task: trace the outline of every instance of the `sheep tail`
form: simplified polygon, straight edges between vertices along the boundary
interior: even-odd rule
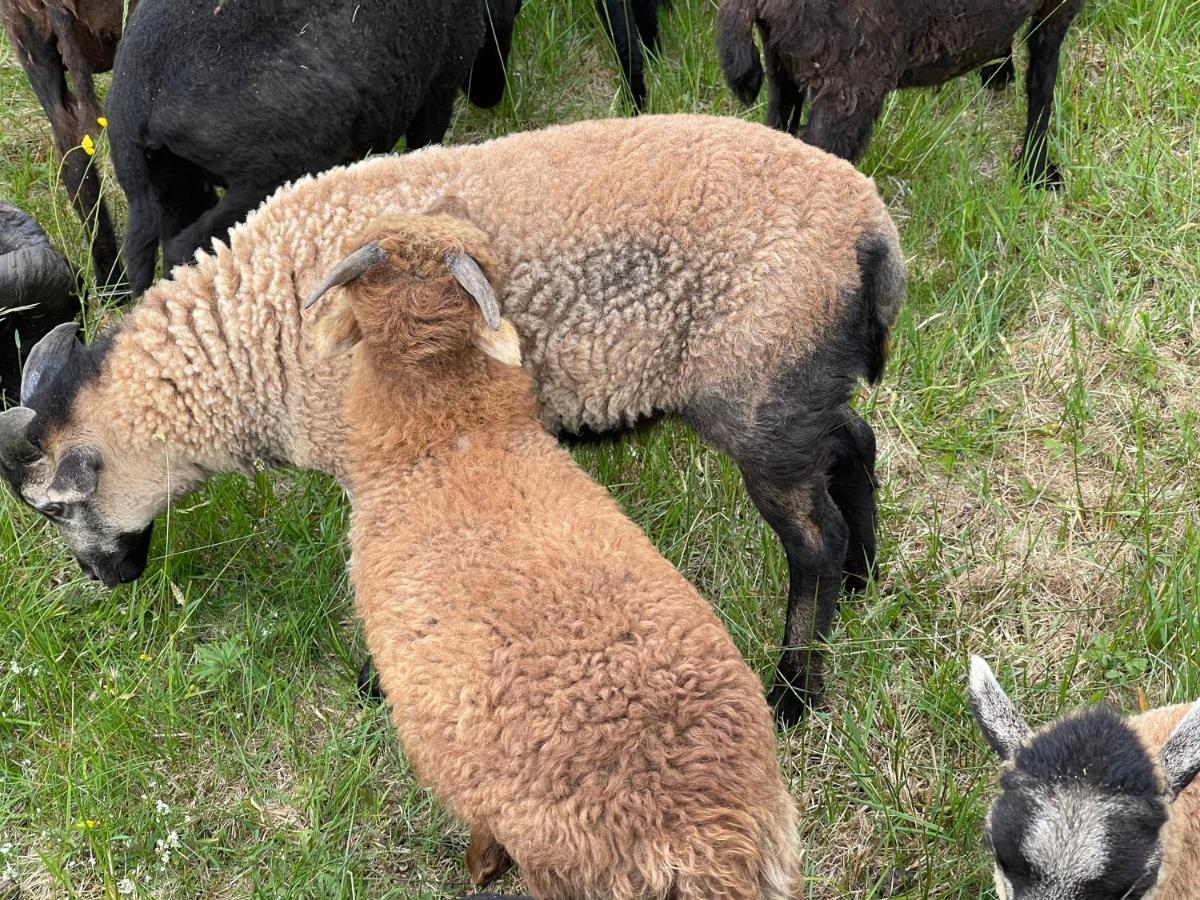
[[[755,11],[749,0],[723,0],[718,9],[718,54],[725,77],[731,89],[741,102],[747,105],[755,101],[760,91],[764,73],[759,52],[754,39]]]
[[[897,234],[893,225],[888,222],[886,227],[865,236],[858,242],[857,255],[861,278],[860,293],[863,312],[867,320],[865,324],[868,352],[867,379],[873,384],[880,383],[889,353],[890,331],[905,297],[907,277]]]

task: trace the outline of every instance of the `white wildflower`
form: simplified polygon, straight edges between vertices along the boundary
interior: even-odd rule
[[[136,887],[132,880],[128,878],[123,878],[118,882],[117,889],[119,894],[124,896],[133,895],[136,891]]]

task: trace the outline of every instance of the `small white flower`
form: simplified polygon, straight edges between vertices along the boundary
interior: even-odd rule
[[[22,673],[22,669],[20,665],[14,660],[10,662],[9,671],[14,675],[19,675]]]
[[[14,882],[17,880],[17,874],[15,869],[11,863],[6,863],[2,872],[0,872],[0,880]]]
[[[160,799],[156,799],[155,804],[156,813],[161,816],[164,816],[169,813],[170,809],[169,805],[164,802]],[[152,782],[150,786],[154,786]]]
[[[12,703],[12,709],[14,714],[20,713],[23,707],[22,702],[19,697],[14,697]]]
[[[0,846],[0,856],[7,856],[11,852],[13,848],[13,844],[10,842],[6,842]]]
[[[130,878],[124,878],[119,881],[117,887],[118,893],[124,896],[132,895],[136,892],[136,887]]]
[[[173,830],[168,833],[166,841],[167,846],[173,849],[180,849],[180,840],[177,831]]]

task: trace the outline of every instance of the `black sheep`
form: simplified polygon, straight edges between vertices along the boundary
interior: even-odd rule
[[[55,326],[74,319],[79,312],[75,275],[61,255],[54,250],[42,229],[34,219],[13,205],[0,201],[0,395],[13,404],[18,403],[22,356]]]
[[[162,243],[164,271],[189,260],[286,181],[391,148],[403,136],[411,150],[441,140],[449,124],[455,96],[462,87],[481,103],[497,103],[503,90],[502,70],[515,12],[506,13],[510,0],[405,0],[144,0],[129,22],[117,56],[107,104],[113,163],[130,205],[124,253],[132,291],[140,295],[153,281],[157,247]],[[483,63],[477,84],[472,81],[472,66],[478,54]]]
[[[756,25],[762,37],[769,94],[768,125],[800,135],[802,108],[807,94],[812,108],[802,134],[805,141],[854,162],[863,154],[886,95],[897,88],[936,85],[977,68],[988,87],[1000,88],[1012,80],[1011,44],[1019,29],[1028,20],[1029,67],[1026,79],[1028,113],[1022,158],[1029,181],[1040,186],[1061,186],[1060,172],[1047,158],[1046,138],[1062,41],[1084,0],[911,0],[807,0],[799,5],[786,0],[721,0],[718,13],[718,51],[727,80],[737,97],[749,104],[758,95],[764,71],[752,34]]]

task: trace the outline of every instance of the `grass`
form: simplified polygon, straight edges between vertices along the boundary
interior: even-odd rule
[[[1200,4],[1193,0],[1093,0],[1067,42],[1052,131],[1052,152],[1068,178],[1062,194],[1028,192],[1011,174],[1025,110],[1019,90],[986,96],[974,78],[892,96],[862,168],[875,177],[901,228],[912,279],[885,383],[861,401],[880,438],[882,576],[866,595],[844,603],[835,636],[826,706],[779,742],[782,762],[803,810],[810,897],[986,897],[991,881],[978,837],[995,770],[962,696],[967,652],[986,654],[1034,720],[1102,698],[1126,709],[1200,696],[1200,447],[1200,228],[1200,68]],[[274,472],[216,481],[164,517],[144,580],[111,593],[85,581],[47,526],[3,496],[0,511],[0,897],[451,897],[465,889],[464,835],[412,780],[382,711],[357,705],[352,678],[362,652],[344,572],[345,504],[333,485],[312,473]],[[752,666],[767,677],[779,632],[786,569],[774,537],[757,517],[732,464],[669,423],[620,445],[581,449],[578,456],[717,607]],[[558,121],[628,113],[593,7],[585,0],[531,0],[519,18],[508,98],[491,113],[459,107],[448,141],[466,142]],[[87,264],[82,234],[57,186],[48,128],[6,43],[0,45],[0,193],[35,213],[74,264]],[[715,61],[712,2],[678,0],[664,18],[662,53],[649,67],[651,111],[705,111],[761,119],[764,109],[739,110],[728,96]],[[112,316],[112,303],[89,303],[89,322]]]

